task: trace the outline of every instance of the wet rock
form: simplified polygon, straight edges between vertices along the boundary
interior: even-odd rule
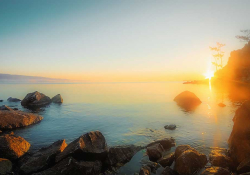
[[[150,175],[151,173],[151,168],[148,166],[145,166],[141,167],[139,174],[140,175]]]
[[[63,103],[63,99],[61,95],[59,94],[58,94],[52,98],[51,101],[54,103]]]
[[[210,154],[209,155],[209,159],[211,163],[212,166],[222,167],[224,168],[233,169],[233,162],[230,157],[225,154],[227,154],[226,150],[212,150]]]
[[[6,105],[2,105],[1,107],[0,105],[0,110],[3,110],[12,111],[13,109]]]
[[[250,157],[248,158],[247,158],[243,161],[241,162],[237,168],[237,172],[239,173],[243,173],[250,172]]]
[[[67,157],[71,156],[78,160],[84,160],[89,161],[98,160],[102,160],[107,157],[106,156],[108,151],[108,149],[105,138],[104,137],[101,132],[97,131],[92,131],[90,132],[85,134],[81,136],[77,139],[72,142],[65,148],[63,152],[56,156],[56,162],[58,162],[63,159]]]
[[[87,162],[81,161],[79,162],[73,158],[71,157],[69,157],[64,159],[54,166],[46,170],[36,173],[32,174],[35,175],[97,175],[101,173],[102,165],[103,164],[99,161]]]
[[[157,160],[161,159],[163,154],[164,150],[163,146],[159,143],[155,144],[151,146],[147,147],[147,154],[149,158],[149,160],[156,162]]]
[[[227,169],[220,167],[208,167],[210,168],[206,168],[201,174],[202,175],[231,175],[231,174],[228,169]]]
[[[0,100],[0,102],[3,102],[3,100]]]
[[[161,174],[162,175],[177,175],[179,174],[168,166],[167,167],[166,166]]]
[[[218,106],[223,107],[227,106],[223,103],[219,103]]]
[[[181,107],[188,111],[191,110],[192,110],[200,104],[202,103],[200,99],[193,93],[188,91],[185,91],[181,93],[174,98],[174,102],[175,100],[177,104]]]
[[[27,107],[32,107],[30,108],[35,107],[33,108],[37,107],[40,107],[45,106],[51,103],[51,99],[47,96],[42,93],[41,93],[37,91],[35,91],[35,92],[27,94],[23,100],[21,101],[21,105]]]
[[[12,170],[12,162],[10,160],[2,158],[0,158],[0,174],[6,174],[11,172]]]
[[[172,124],[171,125],[167,125],[163,127],[166,129],[171,130],[175,130],[176,129],[176,125]]]
[[[17,98],[15,98],[9,97],[7,100],[7,101],[12,102],[20,102],[21,100]]]
[[[147,147],[160,143],[164,149],[165,150],[171,149],[170,148],[175,146],[175,140],[172,138],[166,138],[164,139],[158,140],[151,143],[146,146]]]
[[[46,169],[51,166],[55,163],[55,157],[64,150],[67,145],[65,141],[66,140],[60,140],[56,142],[55,142],[51,145],[48,147],[40,149],[40,150],[33,154],[32,155],[24,156],[19,162],[20,169],[23,174],[29,174],[41,171]]]
[[[18,108],[13,108],[13,110],[18,110]]]
[[[109,150],[107,154],[107,158],[105,160],[105,164],[111,166],[116,166],[117,164],[122,165],[120,164],[124,164],[130,161],[135,154],[143,148],[139,146],[130,145],[128,146],[118,146],[109,148]]]
[[[229,150],[230,156],[237,165],[238,165],[243,161],[249,157],[250,157],[250,136],[249,138],[250,132],[250,101],[247,101],[240,107],[236,111],[233,121],[234,122],[233,129],[230,136],[228,141],[229,145]]]
[[[175,159],[175,155],[173,154],[169,154],[171,155],[168,155],[164,157],[159,160],[158,161],[158,162],[162,167],[171,166]]]
[[[176,148],[175,153],[175,160],[184,152],[187,150],[192,150],[197,151],[195,149],[188,145],[180,145]]]
[[[19,136],[16,136],[12,134],[5,134],[7,135],[0,136],[0,153],[1,157],[9,159],[14,160],[21,157],[23,155],[29,150],[30,146],[30,144],[23,138]]]
[[[12,129],[23,127],[34,124],[39,122],[44,118],[40,116],[32,113],[28,113],[20,111],[15,111],[13,110],[9,111],[5,110],[0,110],[0,128],[1,130]]]
[[[207,159],[206,155],[200,153],[194,149],[192,148],[193,149],[188,149],[183,152],[178,156],[178,153],[177,155],[175,164],[174,169],[175,170],[180,174],[191,175],[203,168],[206,164],[207,163]],[[182,146],[181,151],[184,151],[182,150],[187,148],[186,146],[186,148]],[[179,151],[176,151],[179,153],[180,149]]]

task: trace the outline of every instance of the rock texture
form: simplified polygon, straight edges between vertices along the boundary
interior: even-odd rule
[[[39,122],[44,118],[40,116],[35,114],[23,112],[22,111],[6,110],[0,110],[0,128],[1,130],[12,129],[23,127],[34,124]]]
[[[155,144],[151,146],[147,147],[147,154],[149,158],[149,160],[156,162],[157,161],[162,158],[162,157],[164,150],[163,146],[159,143]]]
[[[148,166],[145,166],[141,167],[139,174],[140,175],[150,175],[151,173],[151,168]]]
[[[206,168],[201,174],[202,175],[231,175],[231,173],[229,172],[230,171],[224,168],[218,167],[208,167],[210,168]]]
[[[178,173],[170,168],[171,167],[166,166],[168,167],[165,167],[165,168],[161,174],[162,175],[178,175]]]
[[[12,102],[17,102],[22,101],[20,99],[16,98],[9,97],[7,100],[7,101]]]
[[[175,155],[173,154],[169,154],[171,155],[168,155],[164,157],[159,160],[158,161],[158,162],[162,167],[171,166],[175,159]]]
[[[6,158],[9,159],[14,160],[21,157],[23,155],[29,150],[30,146],[30,144],[23,138],[19,136],[16,136],[12,134],[5,134],[7,135],[0,136],[0,154],[2,158]]]
[[[246,158],[245,160],[241,162],[237,168],[237,172],[240,173],[245,173],[250,172],[250,158]]]
[[[81,136],[77,139],[70,143],[64,150],[64,151],[57,156],[56,157],[56,162],[58,162],[67,157],[71,156],[78,160],[83,160],[87,161],[96,160],[101,160],[105,158],[107,154],[108,150],[108,149],[105,138],[104,137],[101,132],[97,131],[92,131]]]
[[[250,157],[250,136],[249,138],[250,132],[250,101],[247,101],[237,110],[233,119],[234,125],[233,124],[233,129],[230,136],[228,141],[229,145],[229,152],[231,157],[236,164],[239,165],[241,162]]]
[[[146,146],[147,147],[160,143],[163,147],[165,150],[171,149],[170,148],[175,146],[175,140],[172,138],[164,138],[166,139],[157,140],[151,143]]]
[[[63,99],[61,95],[59,94],[58,94],[52,98],[51,101],[54,103],[63,103]]]
[[[216,150],[212,150],[210,154],[209,155],[209,159],[212,166],[222,167],[225,168],[233,170],[234,168],[234,166],[233,162],[229,156],[227,155],[227,151],[225,150],[218,149]]]
[[[12,111],[13,109],[6,105],[2,105],[1,107],[0,105],[0,110],[3,110]]]
[[[53,143],[51,146],[44,148],[41,149],[35,153],[31,155],[26,156],[19,161],[19,163],[20,169],[23,174],[29,174],[41,171],[46,169],[55,163],[55,157],[65,149],[67,145],[65,141],[66,140],[60,140],[58,141]]]
[[[201,105],[201,100],[193,93],[189,91],[185,91],[181,93],[174,98],[174,101],[181,107],[188,111],[191,110],[195,109],[195,107],[197,107],[200,103]]]
[[[35,91],[35,92],[27,94],[23,100],[21,101],[21,105],[27,107],[35,108],[36,107],[42,107],[47,105],[51,103],[51,99],[47,96],[42,93],[41,93],[37,91]]]
[[[186,147],[182,146],[179,150],[177,146],[177,152],[175,152],[175,160],[176,158],[174,169],[180,174],[191,175],[197,172],[203,168],[206,165],[207,161],[206,155],[200,153],[194,149],[193,148],[189,149],[186,149],[189,147]]]
[[[12,169],[12,162],[10,160],[2,158],[0,158],[0,174],[4,174],[11,173]]]
[[[167,125],[163,127],[166,129],[171,130],[175,130],[176,129],[176,125],[172,124],[171,125]]]

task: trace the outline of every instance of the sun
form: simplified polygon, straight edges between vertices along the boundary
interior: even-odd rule
[[[202,75],[206,76],[205,77],[205,78],[210,80],[214,75],[214,71],[208,70],[210,71],[208,71]]]

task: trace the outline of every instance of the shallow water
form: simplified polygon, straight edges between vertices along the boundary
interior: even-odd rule
[[[59,93],[63,96],[64,103],[60,105],[56,104],[52,104],[36,112],[44,117],[43,121],[35,125],[26,128],[15,130],[15,134],[23,137],[32,144],[31,150],[35,150],[48,145],[60,139],[65,139],[69,143],[88,131],[99,130],[103,133],[109,146],[131,144],[144,145],[154,140],[169,137],[175,137],[177,145],[184,144],[189,144],[207,155],[213,147],[218,147],[227,148],[227,140],[231,132],[233,124],[232,119],[237,108],[247,97],[249,93],[244,92],[249,88],[235,86],[229,87],[227,86],[217,87],[205,85],[196,85],[190,84],[184,85],[180,82],[168,82],[166,83],[106,83],[84,84],[0,84],[0,99],[4,100],[0,105],[4,104],[17,107],[21,110],[30,111],[21,107],[20,103],[10,103],[5,100],[9,97],[24,98],[26,94],[37,90],[51,97]],[[193,111],[186,111],[178,106],[173,100],[175,96],[185,90],[188,90],[195,93],[203,102]],[[132,161],[120,169],[120,174],[132,174],[137,171],[139,171],[140,165],[139,161],[145,152],[141,151],[134,157]],[[164,129],[165,124],[177,124],[177,129],[172,131]],[[221,102],[227,105],[223,108],[216,105]]]

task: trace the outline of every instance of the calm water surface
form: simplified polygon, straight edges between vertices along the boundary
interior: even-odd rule
[[[35,150],[48,145],[60,139],[65,139],[69,143],[88,131],[99,130],[103,133],[109,146],[131,144],[144,145],[154,140],[169,137],[175,137],[177,145],[184,144],[189,144],[207,155],[213,147],[218,147],[227,148],[227,140],[231,132],[233,124],[232,120],[235,111],[240,103],[246,99],[245,87],[210,87],[207,85],[184,85],[180,82],[169,82],[167,83],[127,83],[71,84],[0,84],[0,99],[5,99],[0,105],[4,104],[17,107],[21,110],[30,111],[21,107],[20,103],[8,103],[6,100],[9,96],[23,99],[27,93],[37,91],[41,92],[51,97],[60,93],[64,99],[63,105],[52,104],[36,112],[44,117],[44,120],[38,124],[25,128],[16,130],[15,134],[23,137],[32,144],[31,150]],[[188,90],[196,94],[201,99],[202,103],[193,111],[188,112],[181,108],[173,101],[174,97],[185,90]],[[140,158],[146,153],[142,150],[134,157],[132,161],[120,169],[120,174],[132,174],[140,169]],[[163,129],[166,124],[177,124],[177,129],[172,131]],[[222,102],[228,106],[221,108],[217,104]]]

